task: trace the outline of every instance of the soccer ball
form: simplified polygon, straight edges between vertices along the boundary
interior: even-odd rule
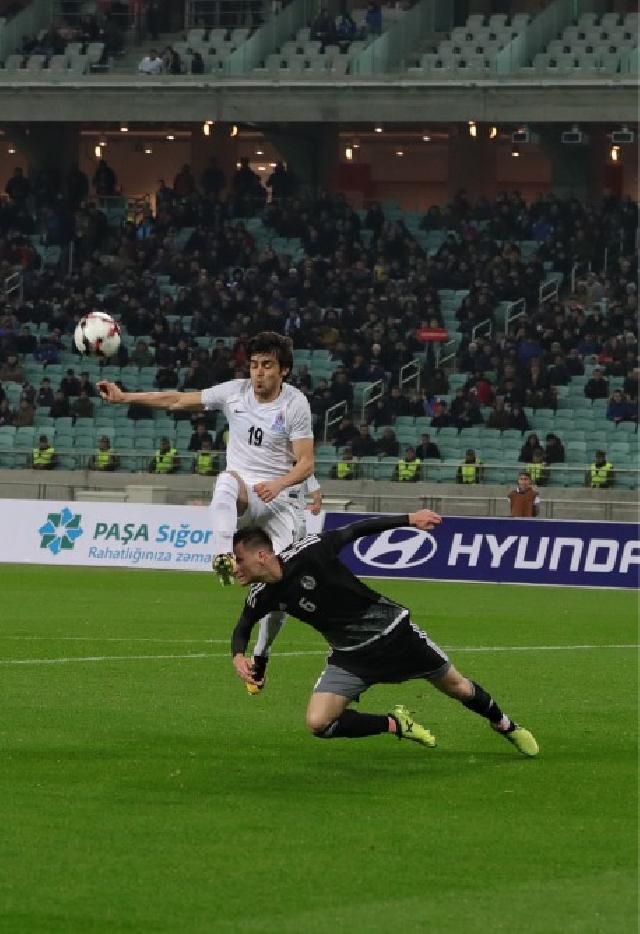
[[[80,320],[74,332],[74,342],[79,352],[84,354],[109,357],[116,353],[121,343],[121,335],[120,326],[111,316],[102,312],[91,312]]]

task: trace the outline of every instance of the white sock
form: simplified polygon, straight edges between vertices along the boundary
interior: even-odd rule
[[[283,626],[286,616],[283,612],[278,611],[269,614],[261,619],[259,623],[259,634],[253,652],[253,656],[269,656],[271,646]]]
[[[237,478],[230,473],[224,472],[218,476],[210,506],[211,526],[213,531],[212,548],[214,555],[231,553],[233,549],[233,536],[237,528],[238,516],[238,510],[237,503],[239,491],[239,486]]]

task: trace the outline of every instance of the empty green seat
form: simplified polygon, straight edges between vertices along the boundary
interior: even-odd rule
[[[32,449],[35,445],[34,439],[35,435],[35,428],[21,427],[16,429],[13,445],[15,449],[24,450]]]

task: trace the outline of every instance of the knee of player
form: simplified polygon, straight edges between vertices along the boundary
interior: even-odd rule
[[[436,682],[436,686],[442,691],[452,697],[463,700],[473,696],[473,686],[469,680],[452,666],[451,666],[439,682]]]
[[[327,730],[331,727],[333,720],[319,713],[312,712],[308,712],[306,718],[306,724],[307,728],[312,734],[318,738],[327,738]]]

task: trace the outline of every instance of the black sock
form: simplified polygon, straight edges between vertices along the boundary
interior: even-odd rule
[[[504,715],[502,710],[489,694],[485,691],[483,687],[472,680],[471,682],[474,688],[474,695],[470,698],[462,700],[462,704],[472,711],[487,719],[493,724],[499,724]],[[508,733],[513,727],[513,722],[507,731]]]
[[[254,665],[253,672],[255,680],[260,681],[265,677],[267,665],[269,660],[269,656],[256,656],[253,657],[253,663]]]
[[[320,738],[358,738],[385,733],[389,732],[389,715],[380,715],[361,713],[351,710],[346,710],[323,731],[315,734]]]

